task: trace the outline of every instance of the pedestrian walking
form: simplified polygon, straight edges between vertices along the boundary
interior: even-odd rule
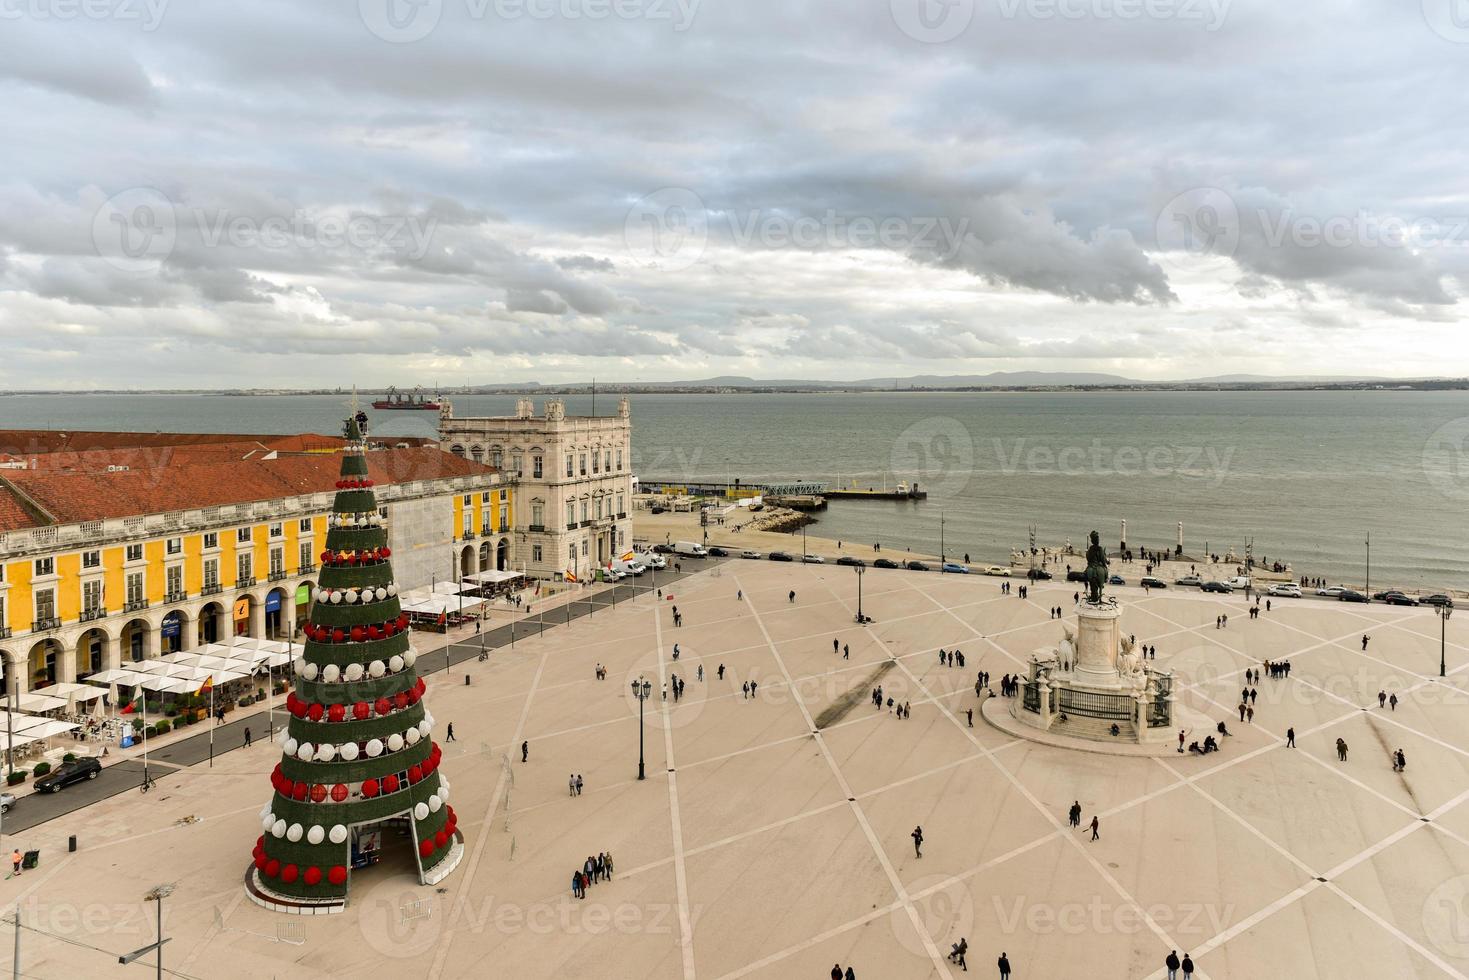
[[[788,603],[794,603],[796,594],[794,590],[791,590],[788,595]]]
[[[1347,744],[1340,736],[1336,741],[1337,752],[1339,761],[1343,762],[1347,761],[1348,748]]]
[[[717,671],[718,679],[722,681],[725,671],[725,666],[722,662],[719,666]]]
[[[1361,647],[1364,652],[1367,649],[1370,638],[1368,634],[1364,634],[1361,639]]]
[[[252,743],[252,735],[251,730],[248,726],[244,728],[244,747],[249,748]]]
[[[969,707],[966,711],[968,727],[973,729],[973,709]]]
[[[850,651],[849,649],[849,645],[844,643],[842,647],[843,660],[848,660]]]
[[[1389,703],[1390,710],[1394,711],[1398,702],[1397,694],[1390,695],[1388,703]],[[247,743],[248,745],[248,738]]]
[[[1286,748],[1295,748],[1295,734],[1293,726],[1287,729]]]
[[[13,869],[13,875],[17,875],[21,874],[23,855],[19,848],[13,851],[12,857]]]
[[[831,973],[830,971],[831,980],[842,980],[843,973],[841,965],[837,964],[832,967]]]
[[[704,669],[701,663],[697,668],[697,680],[702,683],[704,679]]]
[[[1386,701],[1387,696],[1385,691],[1379,691],[1378,697],[1379,701],[1379,708],[1385,707]]]
[[[1091,835],[1091,841],[1095,841],[1099,839],[1099,818],[1095,813],[1090,825]]]
[[[1182,965],[1177,955],[1176,950],[1172,950],[1165,959],[1165,966],[1168,980],[1176,980],[1177,972]]]
[[[568,795],[574,797],[576,794],[576,781],[575,774],[570,774],[568,780]]]
[[[451,722],[447,725],[446,734],[446,742],[451,742],[456,741],[454,733],[453,723]]]
[[[914,828],[916,829],[910,835],[914,841],[915,851],[915,856],[921,859],[921,848],[924,838],[921,825]]]
[[[528,741],[523,741],[521,747],[522,759],[522,763],[526,763],[528,756]]]
[[[575,778],[575,795],[581,796],[584,784],[583,778],[581,774],[577,774]]]
[[[998,959],[997,964],[1001,980],[1009,980],[1011,973],[1011,967],[1006,954],[1003,950]]]
[[[1194,970],[1194,964],[1189,955],[1185,954],[1181,964],[1182,971],[1184,980],[1191,980]]]

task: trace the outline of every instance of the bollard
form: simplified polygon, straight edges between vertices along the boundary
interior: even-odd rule
[[[465,674],[465,685],[470,687],[471,683],[471,678],[469,674]]]
[[[76,835],[70,835],[68,839],[68,853],[74,853],[77,851],[77,839]]]

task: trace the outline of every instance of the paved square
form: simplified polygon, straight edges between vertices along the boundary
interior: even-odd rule
[[[871,569],[863,576],[863,610],[877,622],[855,627],[856,578],[848,568],[734,560],[710,567],[658,597],[648,594],[427,678],[438,739],[451,721],[458,739],[443,748],[469,855],[438,888],[416,885],[406,851],[354,876],[350,908],[339,916],[292,919],[245,902],[240,886],[279,749],[263,744],[164,777],[156,793],[117,796],[7,840],[42,852],[41,867],[5,882],[0,901],[21,913],[21,972],[37,978],[101,975],[122,953],[153,941],[153,907],[140,898],[154,883],[179,882],[165,906],[165,967],[185,977],[363,975],[382,970],[401,977],[824,978],[836,962],[865,979],[958,976],[944,954],[967,937],[971,971],[990,976],[1003,949],[1017,976],[1161,977],[1167,951],[1192,952],[1200,977],[1469,977],[1469,648],[1448,644],[1449,679],[1438,679],[1439,623],[1430,610],[1275,599],[1272,611],[1250,621],[1243,597],[1121,588],[1123,631],[1158,649],[1157,667],[1175,670],[1182,702],[1231,729],[1218,756],[1121,757],[1017,741],[986,724],[976,707],[975,672],[1021,672],[1032,649],[1061,638],[1048,607],[1071,609],[1073,587],[1037,583],[1027,601],[999,594],[999,580]],[[570,897],[570,872],[600,850],[613,854],[617,873],[580,901]],[[1100,819],[1100,840],[1065,826],[1072,800]],[[1243,680],[1263,659],[1292,661],[1290,679]],[[641,675],[653,682],[641,738],[630,683]],[[876,685],[912,712],[907,721],[870,700]],[[1237,720],[1242,687],[1255,686],[1253,722]],[[940,665],[938,648],[963,651],[965,669]],[[662,694],[674,674],[688,684],[685,698]],[[1387,753],[1402,748],[1409,766],[1394,773]],[[572,798],[566,780],[579,772],[587,787]],[[1400,698],[1396,710],[1378,706],[1379,690]],[[1348,762],[1336,760],[1337,737],[1349,743]],[[924,827],[922,858],[909,834]],[[648,779],[636,780],[640,747]]]

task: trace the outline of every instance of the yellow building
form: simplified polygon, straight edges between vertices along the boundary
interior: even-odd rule
[[[121,465],[111,453],[49,466],[36,456],[20,468],[0,467],[0,645],[8,692],[23,693],[171,651],[202,645],[232,634],[287,638],[304,615],[324,540],[340,462],[332,451],[239,454],[212,447],[207,451],[141,457],[135,452]],[[512,492],[496,469],[425,447],[376,450],[367,455],[400,584],[406,590],[484,570],[512,568]]]

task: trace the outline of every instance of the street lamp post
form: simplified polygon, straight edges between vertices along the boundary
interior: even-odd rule
[[[1452,612],[1452,608],[1445,605],[1435,606],[1441,625],[1441,646],[1440,677],[1446,677],[1446,623]]]
[[[118,961],[122,966],[133,962],[149,952],[156,951],[156,976],[161,980],[163,975],[162,947],[168,940],[162,934],[162,904],[164,899],[170,895],[175,888],[175,884],[163,884],[153,888],[145,896],[145,901],[157,902],[157,940],[152,943],[126,954],[119,956]]]
[[[862,610],[862,578],[865,568],[862,564],[854,567],[857,578],[857,620],[860,625],[864,622],[864,618]]]
[[[638,780],[645,780],[644,731],[643,714],[645,702],[649,698],[652,686],[651,682],[641,677],[631,682],[631,688],[633,695],[639,702],[639,749]]]
[[[940,527],[940,573],[944,573],[945,555],[944,532],[945,517],[941,510]]]

